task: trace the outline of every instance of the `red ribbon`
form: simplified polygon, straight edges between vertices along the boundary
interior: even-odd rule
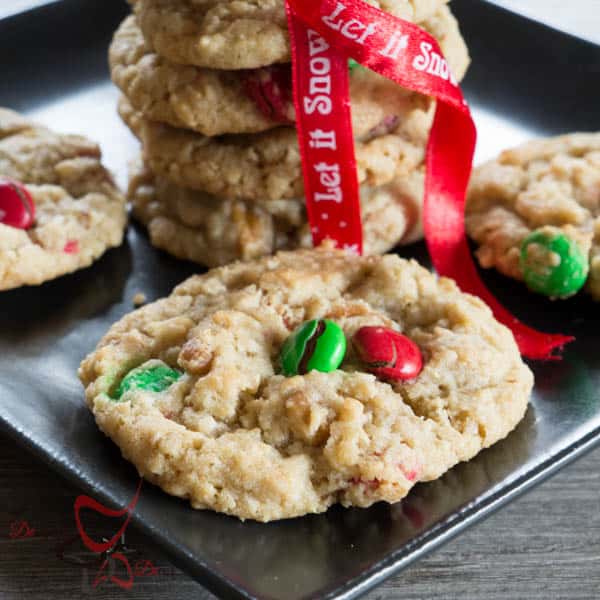
[[[304,172],[306,207],[314,244],[318,245],[326,239],[334,240],[340,248],[362,254],[362,227],[353,133],[351,122],[348,68],[348,57],[333,47],[316,31],[306,28],[300,20],[291,16],[288,4],[289,28],[293,54],[293,83],[299,144]]]
[[[292,50],[294,97],[305,184],[307,211],[315,245],[327,238],[335,240],[339,247],[362,252],[362,232],[351,119],[347,59],[351,57],[361,64],[406,88],[436,98],[437,107],[427,149],[425,190],[423,216],[425,236],[434,267],[440,275],[453,278],[463,291],[479,296],[489,305],[497,319],[511,329],[522,354],[533,359],[556,359],[552,351],[575,339],[567,336],[541,333],[523,324],[498,302],[480,279],[467,244],[464,225],[465,195],[471,171],[476,139],[476,129],[467,104],[435,38],[416,25],[379,10],[360,0],[286,0]]]

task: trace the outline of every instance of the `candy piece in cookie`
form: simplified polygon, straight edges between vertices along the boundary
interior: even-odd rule
[[[588,260],[575,241],[571,239],[558,230],[548,227],[536,230],[527,236],[523,241],[521,247],[520,264],[525,283],[533,291],[547,296],[551,298],[566,298],[575,294],[584,286],[589,272]]]
[[[21,229],[27,229],[32,226],[35,220],[35,205],[31,196],[23,184],[17,181],[12,180],[0,177],[0,223],[10,227]]]
[[[295,120],[295,115],[291,93],[292,86],[290,69],[284,65],[275,65],[264,69],[246,71],[242,77],[242,85],[245,93],[255,104],[264,117],[275,124],[292,124]]]
[[[187,279],[168,297],[130,313],[115,324],[79,369],[87,401],[100,429],[113,440],[142,476],[171,494],[189,500],[193,508],[214,510],[246,519],[269,521],[325,511],[333,504],[366,507],[380,501],[395,503],[405,497],[416,483],[435,480],[457,463],[469,459],[504,437],[523,419],[534,380],[523,361],[510,331],[494,319],[488,307],[477,298],[461,292],[452,280],[439,278],[417,264],[394,255],[360,257],[325,248],[284,252],[255,261],[237,262]],[[351,350],[337,369],[327,372],[313,370],[287,378],[282,372],[281,351],[291,333],[306,322],[334,321],[349,341],[364,327],[390,328],[412,340],[426,358],[421,371],[412,380],[381,380]],[[114,401],[113,394],[133,365],[147,365],[149,361],[159,361],[182,375],[161,393],[139,389]]]
[[[351,72],[355,70],[355,69],[364,68],[363,66],[354,59],[349,59],[348,63],[348,67],[350,71]]]
[[[127,392],[139,390],[158,393],[166,390],[181,377],[182,373],[171,368],[161,361],[152,360],[129,372],[122,380],[115,394],[115,399],[120,400]]]
[[[360,359],[365,365],[368,371],[385,380],[404,381],[416,378],[423,368],[423,360],[419,347],[409,338],[390,328],[367,326],[358,330],[353,338],[353,346]]]
[[[288,376],[297,375],[304,375],[310,371],[315,370],[326,373],[336,370],[341,364],[345,356],[347,344],[343,330],[333,321],[325,319],[310,320],[302,325],[286,340],[281,352],[281,361],[284,374]]]

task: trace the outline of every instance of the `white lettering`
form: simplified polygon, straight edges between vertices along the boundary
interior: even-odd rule
[[[434,76],[438,77],[451,83],[456,86],[458,84],[451,71],[445,59],[437,52],[433,50],[433,46],[427,42],[422,42],[420,46],[421,54],[414,59],[412,67],[419,71],[424,71]]]
[[[424,71],[427,67],[430,59],[429,54],[432,48],[431,44],[427,42],[422,42],[420,46],[421,51],[421,55],[416,57],[413,62],[413,66],[416,70],[420,71]]]
[[[426,72],[435,76],[440,77],[440,67],[442,59],[439,54],[433,52],[430,56],[430,63],[427,68]]]
[[[361,22],[355,19],[352,19],[343,26],[340,33],[349,39],[354,40],[358,39],[358,35],[365,27]]]
[[[448,80],[450,75],[449,67],[447,63],[448,62],[444,60],[442,61],[441,62],[440,75],[443,79]]]
[[[347,21],[340,17],[341,13],[346,10],[346,6],[340,2],[338,2],[335,9],[331,15],[322,17],[322,21],[329,27],[335,31],[339,31],[346,39],[354,40],[358,43],[364,45],[367,38],[377,31],[375,24],[366,25],[357,19],[350,19]]]
[[[346,6],[340,2],[338,2],[332,14],[328,16],[323,17],[322,21],[331,28],[336,31],[338,31],[341,29],[343,22],[341,19],[336,24],[335,20],[346,8]]]
[[[329,59],[325,57],[318,57],[310,59],[310,67],[311,75],[316,75],[321,76],[330,73],[331,68],[331,64]]]
[[[314,97],[304,97],[303,100],[304,108],[304,112],[309,115],[314,114],[316,110],[322,115],[329,115],[332,110],[332,102],[330,97],[323,95],[319,95]]]
[[[314,198],[315,202],[319,202],[328,201],[338,203],[338,204],[342,202],[343,196],[341,188],[337,187],[338,188],[333,188],[326,193],[315,193]]]
[[[357,43],[364,45],[366,38],[370,36],[375,33],[377,29],[375,25],[371,24],[369,24],[366,28],[362,36],[357,39]]]
[[[341,179],[340,168],[338,164],[330,164],[322,162],[314,166],[315,170],[319,173],[319,182],[326,189],[326,193],[317,192],[314,196],[316,202],[328,201],[338,203],[342,203],[343,194],[341,188]]]
[[[309,48],[309,52],[311,57],[315,55],[323,52],[329,49],[329,45],[323,37],[313,30],[308,30]]]
[[[408,44],[408,37],[406,34],[402,36],[401,32],[395,31],[390,38],[387,45],[383,50],[379,52],[380,55],[396,60],[399,58],[401,52],[407,48]]]
[[[309,87],[310,85],[310,91],[309,89],[311,95],[323,94],[330,95],[331,93],[331,77],[314,77],[310,79]]]
[[[331,82],[331,63],[330,58],[314,56],[329,49],[328,45],[314,30],[308,30],[309,48],[312,57],[309,64],[310,75],[309,86],[309,96],[303,97],[303,106],[305,114],[311,115],[317,112],[322,115],[327,115],[331,114],[333,105],[331,98],[332,83]]]
[[[327,188],[336,187],[340,186],[341,182],[341,176],[339,172],[329,173],[325,172],[321,173],[320,180],[321,184]]]
[[[316,129],[316,130],[309,132],[310,139],[309,144],[311,148],[337,150],[336,135],[335,130],[328,131],[324,131],[320,129]]]

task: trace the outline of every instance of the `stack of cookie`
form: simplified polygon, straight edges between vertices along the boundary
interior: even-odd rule
[[[129,191],[135,217],[147,225],[152,243],[174,255],[209,266],[218,266],[239,259],[245,260],[311,244],[304,206],[301,162],[294,125],[289,41],[283,0],[261,0],[250,3],[227,0],[131,0],[135,14],[127,18],[116,33],[110,52],[112,77],[123,93],[119,108],[121,116],[143,145],[143,159],[135,168]],[[382,253],[401,243],[409,243],[421,237],[420,218],[424,181],[424,154],[434,110],[434,100],[403,88],[357,65],[350,72],[353,125],[361,193],[366,253]],[[390,13],[419,24],[437,38],[457,79],[462,79],[469,62],[468,52],[453,16],[443,0],[379,0],[373,4]]]

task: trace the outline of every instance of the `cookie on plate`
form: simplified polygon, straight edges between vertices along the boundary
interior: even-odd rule
[[[290,127],[281,127],[258,134],[221,136],[213,139],[188,130],[179,129],[146,119],[140,113],[135,111],[126,99],[122,98],[118,108],[122,118],[142,143],[144,159],[153,172],[182,187],[203,191],[217,196],[255,200],[276,200],[303,196],[303,179],[296,130]],[[429,130],[432,122],[434,106],[432,102],[427,110],[417,107],[408,111],[396,124],[393,133],[381,131],[374,138],[356,144],[356,151],[358,178],[361,184],[377,187],[409,174],[423,163]]]
[[[504,274],[524,281],[531,290],[553,298],[563,298],[575,294],[583,287],[596,299],[600,301],[600,133],[575,133],[554,138],[537,140],[504,152],[496,159],[475,170],[468,195],[466,222],[468,232],[478,245],[477,256],[483,268],[494,267]]]
[[[121,244],[127,220],[125,199],[114,183],[110,173],[101,165],[101,152],[96,144],[80,136],[58,134],[31,122],[11,110],[0,108],[0,290],[38,284],[88,266],[108,249]]]
[[[218,198],[207,194],[179,187],[163,178],[155,176],[139,163],[132,174],[129,194],[134,216],[147,227],[152,244],[179,258],[190,260],[211,267],[220,266],[236,260],[248,260],[271,254],[278,250],[313,246],[305,212],[303,199],[294,199],[260,202]],[[422,167],[406,177],[381,187],[361,190],[364,249],[367,254],[383,253],[398,245],[414,242],[421,237],[421,213],[424,185],[424,173]]]
[[[145,42],[134,16],[129,16],[116,32],[110,51],[110,59],[112,78],[134,108],[147,118],[181,128],[191,129],[207,136],[261,132],[281,125],[294,123],[295,117],[291,87],[291,70],[289,65],[278,65],[252,70],[224,71],[177,64],[154,53]],[[406,89],[366,69],[354,67],[350,74],[350,90],[354,133],[359,140],[367,138],[387,124],[389,130],[393,129],[394,123],[414,107],[426,109],[430,100]],[[431,19],[431,23],[454,72],[459,80],[463,76],[469,61],[467,50],[455,20],[446,8],[446,18]]]
[[[258,0],[251,2],[241,2],[234,0],[135,0],[132,4],[147,41],[156,52],[172,61],[187,65],[191,64],[216,69],[251,69],[291,60],[284,0]],[[438,11],[446,0],[372,0],[372,4],[387,12],[413,22],[421,22]]]
[[[171,494],[188,499],[194,508],[211,509],[246,519],[267,521],[321,512],[333,504],[366,507],[378,501],[397,502],[418,482],[434,480],[460,461],[465,461],[507,435],[524,416],[533,382],[532,374],[521,359],[511,332],[495,320],[485,303],[461,292],[451,280],[437,277],[415,263],[393,255],[356,257],[326,248],[282,253],[256,261],[235,263],[191,278],[176,288],[169,297],[135,311],[114,325],[79,369],[88,404],[101,430],[110,437],[144,477]]]

